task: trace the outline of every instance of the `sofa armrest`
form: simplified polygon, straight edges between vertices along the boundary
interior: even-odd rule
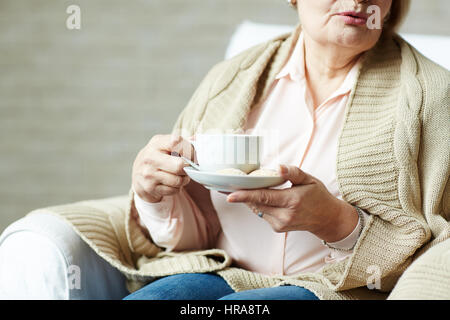
[[[418,299],[422,300],[426,299],[431,300],[446,300],[450,299],[450,238],[429,249],[412,264],[409,267],[400,278],[388,298],[390,300],[405,300]]]
[[[71,226],[59,217],[41,210],[39,214],[27,215],[8,226],[0,236],[0,300],[4,299],[8,300],[12,299],[27,300],[31,299],[60,300],[121,299],[129,294],[126,285],[126,277],[100,257],[76,234]]]
[[[38,209],[31,212],[27,215],[41,214],[40,213],[52,214],[64,219],[72,226],[74,230],[94,251],[121,271],[134,270],[136,265],[136,258],[134,255],[133,248],[130,244],[131,240],[126,233],[126,221],[129,217],[130,207],[130,195],[126,195],[116,197],[94,200],[89,200]],[[117,261],[121,261],[121,265],[117,265]]]
[[[90,210],[96,210],[101,211],[107,214],[114,214],[121,211],[123,214],[128,208],[128,195],[124,195],[120,196],[107,198],[91,200],[87,200],[65,204],[41,208],[31,211],[28,215],[39,213],[45,213],[56,214],[58,215],[76,211],[79,211],[79,213],[83,213]]]

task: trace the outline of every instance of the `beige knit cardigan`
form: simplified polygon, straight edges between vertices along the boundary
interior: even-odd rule
[[[225,251],[217,249],[202,251],[167,253],[152,243],[133,218],[135,212],[132,192],[127,196],[110,199],[89,201],[37,210],[30,214],[48,212],[56,214],[67,220],[86,243],[108,262],[126,275],[129,290],[133,291],[156,278],[177,273],[216,272],[236,291],[289,284],[302,286],[311,290],[321,299],[385,299],[402,274],[412,261],[428,249],[450,237],[450,186],[449,182],[450,152],[449,72],[428,60],[398,36],[389,39],[383,38],[365,57],[357,82],[352,90],[345,112],[345,119],[338,145],[336,171],[340,190],[344,200],[365,210],[370,216],[351,256],[343,261],[326,265],[321,272],[300,274],[293,276],[268,276],[233,267],[231,258]],[[256,46],[233,58],[216,65],[207,75],[176,122],[173,132],[180,132],[185,136],[215,128],[238,131],[242,126],[251,107],[267,96],[276,75],[287,60],[300,33],[300,25],[294,32]],[[426,270],[418,273],[420,279],[448,277],[442,270]],[[367,283],[380,276],[380,290],[368,290]]]

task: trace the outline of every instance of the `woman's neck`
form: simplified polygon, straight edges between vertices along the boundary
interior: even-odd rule
[[[335,91],[340,87],[349,72],[355,64],[360,56],[360,54],[344,48],[330,45],[323,45],[313,40],[306,32],[304,36],[305,58],[305,72],[307,81],[311,94],[311,103],[315,109],[321,104]]]

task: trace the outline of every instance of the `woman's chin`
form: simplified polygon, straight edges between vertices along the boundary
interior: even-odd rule
[[[339,33],[334,36],[330,37],[329,41],[343,47],[352,48],[350,47],[359,48],[369,48],[374,45],[377,41],[381,33],[374,30],[370,30],[365,26],[344,26]]]

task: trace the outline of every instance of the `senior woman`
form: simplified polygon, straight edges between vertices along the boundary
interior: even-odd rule
[[[167,274],[130,295],[127,299],[320,299],[357,296],[369,293],[365,286],[385,292],[391,290],[418,250],[433,238],[432,245],[449,238],[449,148],[448,72],[427,60],[394,33],[406,11],[409,1],[397,0],[350,1],[346,0],[292,0],[291,4],[297,8],[301,23],[292,34],[253,48],[214,67],[206,77],[177,121],[172,135],[157,135],[141,150],[133,165],[134,216],[154,244],[168,253],[205,250],[215,248],[223,250],[233,260],[233,265],[226,269],[199,272],[201,262],[185,263],[182,273],[174,264],[184,264],[182,255],[168,267]],[[267,130],[278,133],[280,145],[278,158],[270,150],[262,155],[263,166],[279,166],[279,173],[291,183],[285,188],[233,192],[228,195],[208,190],[189,179],[183,169],[185,163],[172,152],[191,157],[193,151],[186,138],[208,130],[262,134]],[[376,6],[381,22],[378,28],[370,28],[368,23],[371,6]]]
[[[252,48],[212,68],[178,119],[171,135],[156,135],[139,153],[133,165],[132,184],[129,197],[79,203],[38,210],[8,228],[0,238],[0,261],[11,261],[0,265],[0,291],[15,287],[27,273],[36,283],[26,289],[32,293],[48,291],[51,297],[98,298],[117,298],[142,299],[338,299],[385,298],[394,287],[393,297],[412,297],[420,293],[449,298],[450,287],[441,253],[448,251],[450,242],[450,149],[449,72],[428,60],[394,33],[410,4],[405,0],[291,0],[292,7],[297,8],[301,23],[293,32]],[[234,192],[228,195],[206,189],[188,178],[183,170],[184,164],[173,152],[192,157],[194,151],[186,139],[209,130],[225,132],[278,133],[279,156],[269,149],[263,154],[262,166],[275,167],[288,182],[282,188]],[[35,239],[22,233],[21,243],[14,245],[14,236],[31,229],[47,235],[53,232],[54,243],[42,252],[40,245],[45,239]],[[68,270],[82,272],[72,291],[61,289],[73,280],[76,273],[67,280]],[[37,213],[52,213],[72,224],[75,234],[68,225]],[[40,263],[33,265],[29,257],[35,251],[39,253]],[[67,261],[56,266],[46,261]],[[124,289],[123,274],[129,281]],[[78,266],[69,270],[67,264]]]

